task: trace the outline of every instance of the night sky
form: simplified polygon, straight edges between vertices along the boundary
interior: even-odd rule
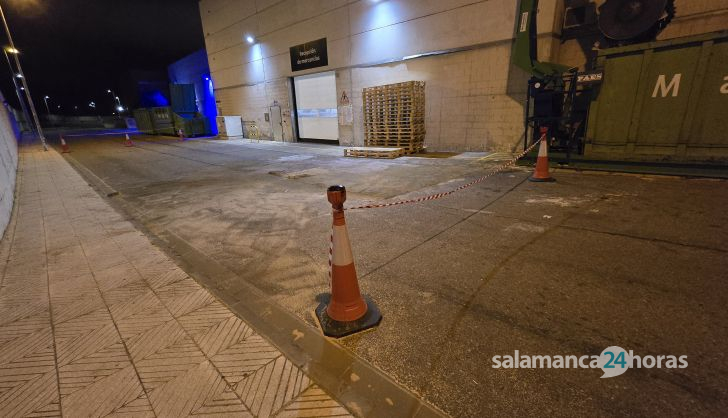
[[[111,114],[113,99],[106,91],[113,88],[125,106],[135,106],[131,102],[134,95],[129,79],[130,70],[156,70],[166,74],[167,65],[197,50],[205,48],[197,0],[0,0],[16,46],[22,53],[20,57],[38,112],[42,114],[46,113],[43,97],[49,95],[51,108],[61,105],[64,114],[73,114],[73,106],[79,106],[78,114]],[[0,89],[8,102],[17,108],[17,100],[7,63],[3,55],[0,67]],[[93,100],[97,105],[96,112],[87,106]],[[8,44],[4,30],[0,34],[3,44]]]

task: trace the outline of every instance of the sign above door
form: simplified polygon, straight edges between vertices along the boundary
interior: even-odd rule
[[[290,47],[290,53],[291,67],[292,71],[300,71],[314,68],[328,66],[327,42],[325,37],[321,39]]]

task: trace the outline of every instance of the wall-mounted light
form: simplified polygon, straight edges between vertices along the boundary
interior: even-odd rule
[[[252,44],[255,43],[255,38],[253,36],[249,35],[248,34],[245,38],[248,44]]]

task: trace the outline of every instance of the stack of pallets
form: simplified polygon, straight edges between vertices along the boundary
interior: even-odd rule
[[[420,152],[424,149],[425,129],[425,82],[414,81],[373,87],[363,89],[363,105],[365,136],[365,145],[371,147],[392,147],[401,148],[408,154]]]

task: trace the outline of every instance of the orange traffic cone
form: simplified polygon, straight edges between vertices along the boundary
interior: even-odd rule
[[[62,153],[70,153],[70,148],[63,137],[64,136],[60,136],[61,145],[62,151]]]
[[[183,141],[185,140],[184,133],[182,129],[179,129],[178,131],[179,141]]]
[[[546,128],[541,128],[541,135],[536,165],[534,173],[529,179],[530,181],[537,182],[552,182],[556,180],[551,177],[549,172],[548,153],[547,151],[548,147],[547,143],[548,129]]]
[[[333,221],[331,259],[331,296],[316,308],[316,314],[325,335],[338,338],[376,326],[380,323],[382,316],[378,308],[369,297],[361,295],[345,221],[343,205],[346,199],[346,191],[345,186],[330,186],[327,191],[327,197],[333,208]]]
[[[124,146],[129,147],[133,147],[134,145],[134,144],[130,138],[128,134],[125,134],[125,138],[126,138],[124,145]]]

